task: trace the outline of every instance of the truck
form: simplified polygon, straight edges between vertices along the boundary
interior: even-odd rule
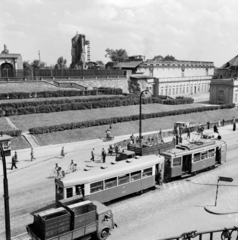
[[[111,231],[116,225],[114,222],[113,215],[111,209],[97,201],[90,201],[85,199],[80,196],[76,196],[63,200],[59,201],[59,208],[52,208],[42,211],[33,213],[34,219],[33,223],[26,226],[27,233],[31,238],[33,240],[82,240],[94,239],[103,240],[107,239]]]

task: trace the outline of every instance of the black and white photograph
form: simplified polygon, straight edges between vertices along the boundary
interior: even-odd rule
[[[238,132],[236,128],[238,117],[238,2],[233,0],[22,0],[0,0],[0,236],[0,240],[201,240],[238,240]]]

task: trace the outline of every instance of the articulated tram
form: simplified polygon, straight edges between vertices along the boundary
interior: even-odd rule
[[[205,169],[210,169],[223,162],[226,161],[227,144],[221,140],[205,140],[202,142],[195,142],[188,144],[183,144],[177,145],[174,149],[163,152],[161,155],[150,155],[112,162],[110,163],[102,164],[66,175],[64,179],[55,179],[56,195],[56,203],[57,205],[59,200],[66,199],[81,194],[90,200],[96,200],[102,203],[111,201],[133,193],[139,193],[150,188],[155,187],[158,173],[161,169],[161,174],[164,181],[169,181],[175,178],[190,174],[194,174]]]

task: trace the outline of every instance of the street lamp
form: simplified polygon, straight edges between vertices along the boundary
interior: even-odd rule
[[[143,90],[140,94],[140,105],[139,120],[139,139],[140,149],[142,147],[141,140],[142,142],[141,136],[142,138],[142,120],[141,122],[142,115],[141,117],[142,111],[142,102],[141,104],[142,100],[142,95],[144,92],[148,92],[148,90]]]
[[[9,203],[8,185],[7,173],[6,168],[6,163],[5,154],[1,142],[0,144],[0,148],[1,156],[3,164],[3,173],[4,177],[3,181],[4,191],[4,198],[5,216],[5,224],[6,236],[6,240],[11,240],[10,222],[10,218]]]

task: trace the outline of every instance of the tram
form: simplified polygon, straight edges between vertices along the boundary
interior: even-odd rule
[[[139,193],[147,189],[154,187],[156,183],[155,181],[157,171],[164,169],[164,157],[157,155],[151,155],[147,156],[143,156],[138,158],[124,160],[107,164],[103,164],[103,166],[94,167],[90,169],[86,169],[82,171],[78,171],[74,173],[67,175],[61,180],[55,178],[56,196],[56,204],[58,207],[59,200],[69,198],[81,193],[86,198],[90,200],[96,200],[102,203],[117,199],[127,195],[139,192]]]
[[[149,155],[122,160],[121,158],[117,161],[97,166],[99,167],[86,168],[83,170],[67,175],[62,179],[55,179],[56,197],[56,205],[58,206],[59,200],[65,199],[82,194],[86,199],[98,201],[102,203],[117,199],[130,194],[143,192],[144,190],[155,187],[159,171],[165,183],[166,182],[186,176],[197,174],[199,172],[207,169],[211,169],[218,165],[219,165],[226,161],[227,145],[225,141],[221,140],[209,140],[211,139],[197,142],[192,142],[188,144],[178,144],[175,148],[163,152],[158,155]]]
[[[174,178],[192,174],[194,175],[203,170],[207,169],[211,169],[218,165],[219,165],[226,161],[227,145],[225,141],[221,140],[205,140],[197,142],[192,142],[188,144],[182,144],[178,145],[173,149],[161,153],[161,155],[165,157],[164,172],[164,181],[167,182]]]

